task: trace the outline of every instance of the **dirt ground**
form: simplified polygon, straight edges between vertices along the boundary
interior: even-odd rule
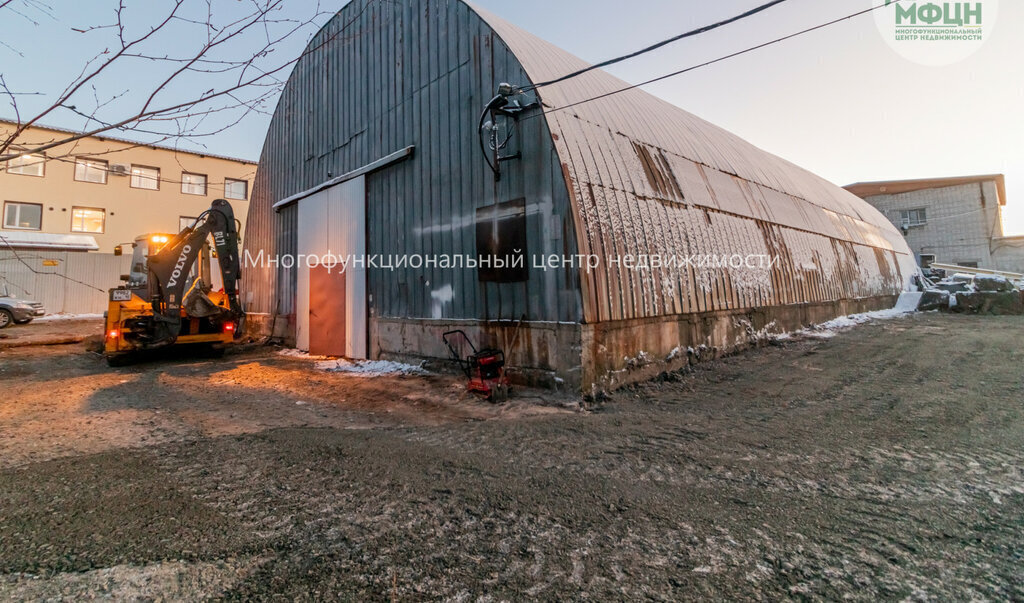
[[[231,599],[468,600],[685,598],[913,600],[1024,599],[1024,357],[1024,319],[931,314],[872,323],[827,339],[793,339],[619,392],[584,410],[568,397],[533,392],[497,407],[464,395],[457,379],[448,375],[370,379],[314,371],[311,363],[255,347],[219,360],[171,359],[111,370],[83,345],[0,349],[0,598]]]
[[[24,325],[12,325],[0,331],[0,349],[16,347],[42,345],[57,345],[80,342],[90,337],[97,338],[102,337],[104,326],[102,319],[39,319]]]

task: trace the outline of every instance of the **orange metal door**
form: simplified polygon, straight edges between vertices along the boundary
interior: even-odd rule
[[[325,266],[310,267],[309,291],[309,354],[341,357],[345,355],[346,345],[346,273],[338,270],[329,271]]]

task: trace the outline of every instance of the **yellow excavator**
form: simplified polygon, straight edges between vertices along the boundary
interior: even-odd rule
[[[179,345],[201,346],[216,355],[222,354],[225,347],[239,337],[245,316],[238,298],[240,267],[237,224],[231,206],[226,200],[218,199],[189,226],[176,235],[153,233],[137,237],[132,244],[133,252],[130,274],[120,276],[124,284],[109,290],[109,304],[105,319],[104,354],[109,366],[121,366],[135,360],[144,352]],[[220,274],[210,271],[214,259]],[[214,290],[219,276],[221,288]],[[211,251],[211,237],[215,256]]]

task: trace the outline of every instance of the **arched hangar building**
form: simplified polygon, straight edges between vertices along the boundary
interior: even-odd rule
[[[633,381],[687,362],[690,356],[732,351],[764,336],[850,313],[891,307],[917,270],[915,258],[892,223],[857,196],[639,89],[575,104],[626,87],[624,82],[600,70],[511,96],[504,109],[482,113],[504,82],[524,89],[588,66],[582,60],[462,0],[352,0],[314,37],[287,83],[269,129],[254,188],[245,246],[251,263],[243,274],[252,322],[303,349],[360,358],[445,358],[441,333],[459,327],[479,343],[505,348],[510,364],[532,379],[589,390]],[[348,264],[343,276],[299,258],[329,253],[338,257],[361,256],[369,261]],[[520,258],[522,267],[471,266],[483,254]],[[767,264],[720,265],[732,256],[768,258]]]

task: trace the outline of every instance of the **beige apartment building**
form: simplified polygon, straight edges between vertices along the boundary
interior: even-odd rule
[[[115,246],[132,242],[137,235],[155,232],[175,233],[209,207],[214,198],[224,198],[231,201],[238,219],[245,221],[256,166],[254,162],[142,144],[98,135],[60,146],[38,155],[26,154],[8,162],[0,162],[0,201],[3,205],[0,248],[113,253]],[[75,132],[47,127],[33,127],[20,136],[15,151],[63,139]],[[14,131],[14,123],[0,120],[0,135]],[[244,235],[244,222],[240,231]]]
[[[1002,213],[1007,201],[1005,178],[1002,174],[987,175],[873,182],[864,182],[850,185],[845,188],[865,200],[885,215],[900,229],[922,267],[928,267],[933,263],[953,264],[967,267],[1024,273],[1024,237],[1004,235]]]

